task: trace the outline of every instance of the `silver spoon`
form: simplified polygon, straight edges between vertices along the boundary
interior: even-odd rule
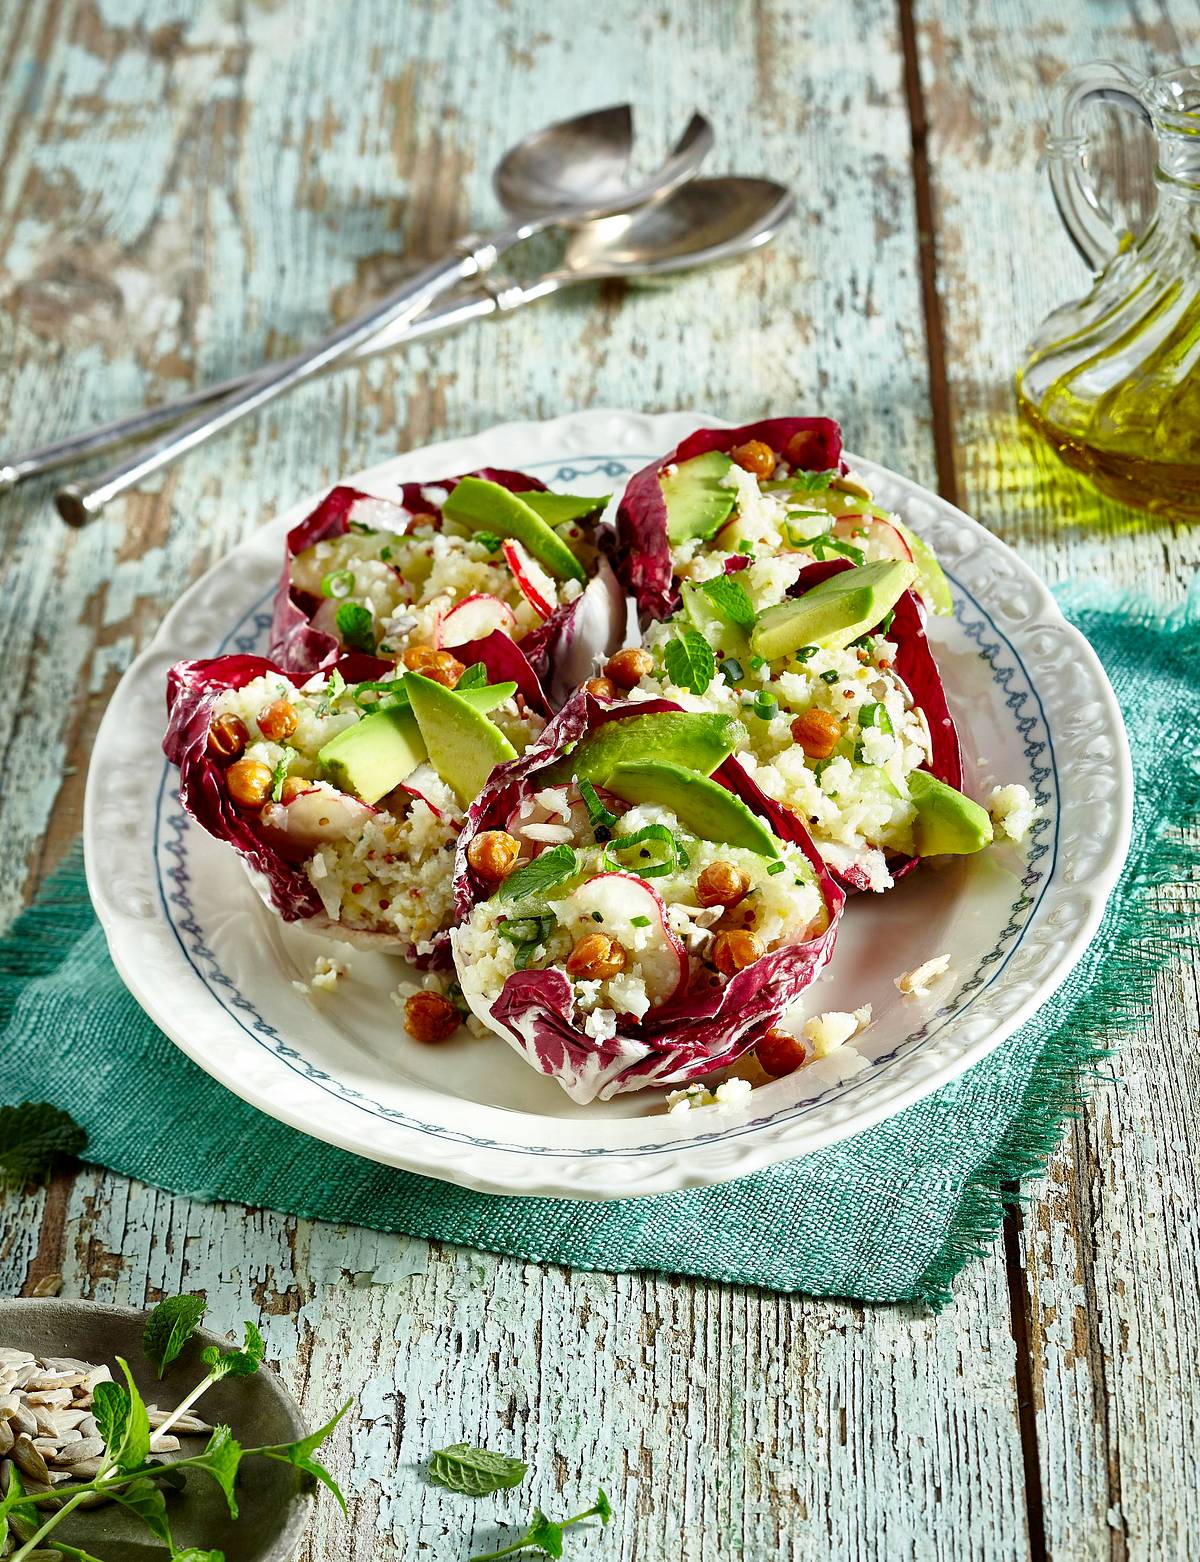
[[[613,186],[610,176],[619,159],[626,166],[631,134],[629,109],[587,114],[531,134],[509,151],[499,166],[497,178],[521,178],[541,197],[538,210],[489,235],[467,237],[454,246],[453,252],[323,339],[316,346],[255,374],[241,389],[99,476],[90,486],[71,484],[54,496],[60,513],[71,525],[83,525],[109,501],[226,428],[359,349],[387,326],[410,322],[440,296],[465,280],[485,275],[503,252],[530,237],[553,227],[571,227],[661,198],[693,176],[712,144],[712,129],[702,116],[694,114],[679,142],[658,169],[637,184]],[[586,181],[598,171],[607,187],[598,193]],[[615,130],[615,141],[605,149],[605,125]]]
[[[349,356],[356,362],[418,338],[447,331],[474,320],[509,311],[577,284],[617,279],[635,280],[674,273],[731,258],[768,243],[794,209],[794,197],[784,187],[766,179],[729,176],[691,181],[660,201],[621,218],[603,218],[576,230],[567,245],[559,268],[527,283],[489,278],[488,289],[436,306],[405,326],[391,325]],[[189,411],[221,399],[248,383],[250,375],[241,375],[79,434],[75,434],[17,456],[0,468],[0,490],[169,426]]]

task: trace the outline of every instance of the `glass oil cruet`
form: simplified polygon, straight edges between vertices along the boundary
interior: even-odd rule
[[[1087,297],[1056,310],[1039,328],[1016,379],[1021,413],[1096,488],[1126,502],[1170,517],[1200,519],[1200,66],[1149,78],[1115,62],[1098,62],[1070,70],[1057,85],[1044,154],[1059,215],[1095,278]],[[1110,103],[1132,112],[1152,128],[1157,141],[1157,208],[1146,230],[1137,237],[1116,227],[1089,176],[1085,113],[1096,102]]]

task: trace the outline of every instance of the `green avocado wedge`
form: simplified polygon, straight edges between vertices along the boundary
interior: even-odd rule
[[[842,650],[878,623],[890,611],[916,578],[916,567],[909,561],[889,560],[858,566],[832,575],[799,597],[785,601],[761,612],[749,637],[753,652],[772,662],[805,646],[814,645],[830,650]]]
[[[473,529],[485,530],[520,541],[543,566],[560,579],[572,578],[586,583],[586,573],[568,546],[534,508],[525,502],[526,496],[517,495],[500,485],[480,478],[465,477],[457,484],[442,506],[443,517]]]
[[[559,780],[573,775],[604,787],[610,774],[619,765],[653,756],[692,772],[708,776],[746,739],[745,729],[736,718],[716,713],[673,711],[626,717],[605,723],[554,767],[550,775]]]
[[[609,502],[611,495],[594,496],[561,494],[549,491],[526,491],[518,496],[522,502],[532,509],[551,527],[555,528],[603,510]]]
[[[652,803],[672,809],[681,826],[701,839],[718,844],[744,848],[766,857],[779,858],[781,854],[776,837],[738,797],[714,780],[679,765],[654,759],[621,763],[611,771],[605,784],[607,790],[633,805]]]
[[[710,540],[728,519],[736,502],[737,490],[723,483],[733,466],[731,458],[723,452],[712,451],[678,464],[670,473],[660,474],[660,484],[666,506],[668,539],[673,546],[693,539]]]
[[[431,762],[441,779],[452,788],[465,805],[477,797],[496,765],[516,758],[516,751],[500,729],[465,698],[419,674],[410,672],[404,679],[414,715]]]
[[[973,854],[993,841],[993,827],[988,813],[976,802],[926,772],[918,770],[907,777],[910,796],[917,810],[913,828],[914,848],[920,856]]]
[[[429,756],[413,713],[407,708],[390,708],[369,714],[355,724],[340,731],[319,750],[318,759],[326,778],[340,789],[372,805],[401,782]]]

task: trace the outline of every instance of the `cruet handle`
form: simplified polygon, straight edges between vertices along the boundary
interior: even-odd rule
[[[1100,61],[1069,69],[1057,83],[1052,100],[1044,156],[1057,209],[1072,241],[1093,272],[1098,274],[1131,239],[1127,231],[1119,228],[1095,189],[1089,167],[1090,142],[1087,127],[1086,108],[1097,102],[1112,103],[1151,124],[1151,117],[1142,98],[1146,77],[1120,62]]]

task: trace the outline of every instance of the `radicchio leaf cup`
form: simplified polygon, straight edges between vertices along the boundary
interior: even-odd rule
[[[261,809],[242,807],[229,795],[228,766],[210,751],[209,739],[215,708],[222,696],[266,677],[279,687],[299,691],[311,676],[282,668],[269,659],[248,655],[229,655],[178,663],[169,670],[167,682],[168,727],[162,745],[167,758],[179,768],[179,798],[187,814],[209,834],[237,851],[263,901],[286,922],[300,922],[352,944],[401,954],[423,970],[449,966],[448,913],[429,937],[416,944],[385,923],[349,922],[331,916],[305,865],[323,841],[337,838],[304,829],[292,810],[310,810],[321,801],[318,823],[336,829],[345,822],[348,838],[379,811],[348,793],[312,790],[286,806],[274,801]],[[490,683],[514,681],[530,712],[542,719],[550,713],[544,694],[518,647],[500,634],[470,644],[470,660],[484,665]],[[395,672],[391,663],[352,651],[322,671],[339,674],[346,684],[387,679]],[[442,808],[448,788],[434,798],[429,786],[421,792],[414,776],[396,788],[424,804],[446,827],[447,848],[462,820],[462,810],[455,800],[449,812]],[[447,849],[439,879],[447,886],[452,861]],[[364,881],[372,878],[369,861],[362,869]]]
[[[457,476],[441,480],[404,483],[395,499],[384,500],[343,484],[330,491],[311,514],[288,533],[283,571],[274,602],[270,656],[278,665],[296,673],[308,674],[335,663],[345,650],[337,638],[315,621],[326,600],[298,586],[293,578],[295,558],[321,542],[343,536],[349,531],[355,506],[403,509],[441,527],[441,500],[461,479]],[[578,597],[555,608],[545,620],[519,639],[531,668],[554,697],[554,708],[561,704],[573,684],[586,674],[595,655],[606,655],[619,645],[625,626],[624,601],[606,560],[600,559],[597,572]],[[514,493],[543,492],[547,486],[533,476],[514,470],[486,467],[466,475],[493,482]],[[599,504],[596,512],[577,523],[590,528],[599,516]],[[447,644],[446,648],[460,654],[457,645]]]
[[[660,481],[663,470],[714,450],[726,452],[750,441],[759,441],[780,452],[798,435],[804,436],[801,466],[809,471],[843,470],[841,431],[836,421],[822,417],[783,417],[762,420],[742,427],[698,430],[661,458],[639,471],[629,480],[616,515],[615,540],[611,545],[612,563],[620,584],[633,596],[641,623],[666,620],[679,605],[679,584],[673,569],[667,525],[667,508]]]
[[[585,1032],[578,1020],[572,983],[561,967],[519,970],[508,976],[498,996],[482,1013],[467,993],[478,1018],[512,1045],[535,1069],[555,1079],[575,1101],[584,1102],[646,1087],[689,1084],[733,1063],[760,1040],[831,959],[845,898],[797,817],[765,796],[735,759],[730,758],[713,775],[769,827],[779,841],[797,845],[807,863],[824,907],[819,931],[801,930],[796,940],[777,947],[714,987],[696,980],[639,1020],[623,1014],[612,1037],[598,1039]],[[506,829],[522,802],[552,783],[549,774],[567,750],[609,722],[681,708],[670,701],[656,699],[610,706],[580,689],[523,757],[498,768],[468,813],[455,856],[455,930],[451,936],[461,985],[464,974],[463,924],[494,889],[476,876],[469,859],[470,844],[482,831]]]

